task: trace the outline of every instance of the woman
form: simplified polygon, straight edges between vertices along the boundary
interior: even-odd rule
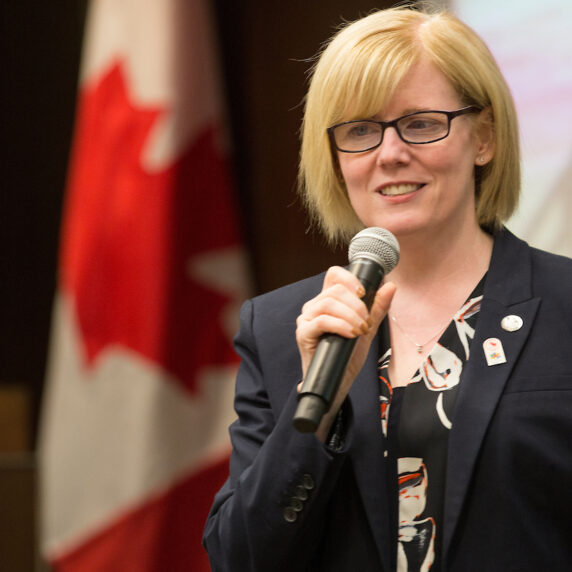
[[[214,570],[365,570],[450,570],[455,571],[568,570],[572,561],[569,520],[572,516],[572,368],[566,356],[572,345],[572,261],[532,249],[501,226],[516,207],[519,190],[519,152],[517,122],[511,95],[489,51],[475,33],[450,14],[397,8],[378,12],[343,28],[323,51],[314,70],[306,103],[301,150],[300,186],[310,211],[330,241],[346,240],[363,227],[376,226],[390,230],[400,243],[400,260],[377,293],[370,313],[360,299],[364,292],[356,277],[341,267],[252,300],[244,305],[236,347],[242,358],[236,389],[237,422],[230,428],[233,448],[229,480],[217,495],[205,529],[205,543]],[[321,335],[327,332],[359,339],[336,397],[315,434],[301,434],[291,427],[299,389]]]

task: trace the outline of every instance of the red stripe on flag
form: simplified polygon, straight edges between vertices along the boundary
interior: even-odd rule
[[[203,527],[214,495],[226,478],[229,464],[225,459],[191,476],[172,488],[165,494],[124,515],[114,523],[109,524],[103,531],[82,543],[80,547],[52,561],[54,568],[61,572],[149,572],[158,570],[172,572],[206,572],[210,570],[206,553],[200,543]]]

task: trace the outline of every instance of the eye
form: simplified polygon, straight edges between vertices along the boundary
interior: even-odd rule
[[[379,126],[376,124],[368,122],[358,122],[356,123],[348,124],[348,128],[346,132],[346,136],[350,138],[361,138],[366,137],[379,132]]]
[[[410,131],[430,131],[443,128],[443,122],[437,118],[432,117],[428,116],[423,116],[421,117],[416,117],[408,118],[401,127],[403,130]]]
[[[419,143],[431,142],[442,138],[446,136],[448,132],[448,120],[447,115],[439,112],[419,113],[404,117],[398,121],[398,126],[403,138],[408,142]]]

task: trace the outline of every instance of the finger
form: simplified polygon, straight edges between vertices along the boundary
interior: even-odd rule
[[[356,292],[350,289],[345,285],[340,283],[336,283],[325,288],[316,296],[304,304],[302,308],[301,314],[308,315],[315,315],[323,309],[324,305],[333,304],[337,301],[345,305],[366,317],[368,313],[364,303]]]
[[[324,278],[323,291],[336,284],[342,284],[351,292],[359,298],[363,297],[365,294],[365,290],[357,277],[346,269],[340,266],[334,266],[329,268]]]
[[[325,334],[336,334],[346,338],[353,338],[368,332],[370,328],[368,323],[362,320],[354,321],[350,322],[341,318],[327,314],[322,314],[310,320],[300,320],[296,333],[298,341],[311,346],[315,345],[321,336]]]
[[[310,322],[322,316],[330,316],[346,322],[350,329],[355,329],[363,333],[368,329],[369,314],[365,305],[357,296],[347,291],[344,286],[336,285],[304,305],[302,313],[299,317],[300,321],[304,320]]]

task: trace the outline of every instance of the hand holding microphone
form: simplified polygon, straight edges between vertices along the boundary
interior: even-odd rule
[[[399,247],[396,239],[388,230],[372,227],[359,232],[351,241],[349,249],[349,272],[359,280],[358,283],[341,268],[334,268],[327,272],[323,292],[306,305],[299,319],[297,337],[303,361],[309,350],[305,346],[304,336],[311,339],[316,328],[323,328],[298,396],[299,402],[293,421],[295,428],[302,432],[316,432],[324,414],[331,408],[357,343],[359,342],[352,364],[356,375],[361,367],[374,333],[358,338],[366,329],[363,324],[372,305],[384,276],[394,268],[399,259]],[[382,303],[388,305],[393,294],[392,290],[384,295],[380,292]],[[362,286],[361,301],[354,295],[358,284]],[[373,307],[372,316],[375,312],[383,314],[383,309]]]

